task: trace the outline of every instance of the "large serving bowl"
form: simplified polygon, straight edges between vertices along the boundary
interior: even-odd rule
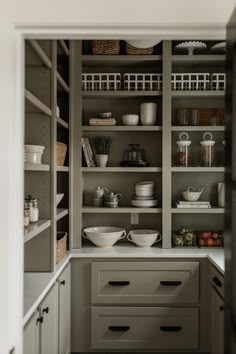
[[[119,227],[101,226],[99,227],[95,227],[85,228],[83,231],[82,235],[85,239],[89,239],[95,246],[100,247],[106,248],[108,247],[112,247],[117,241],[126,237],[126,233],[125,229]]]
[[[150,247],[155,243],[161,241],[161,237],[162,239],[160,232],[155,230],[143,229],[145,230],[131,230],[128,234],[127,239],[135,244],[140,247]]]

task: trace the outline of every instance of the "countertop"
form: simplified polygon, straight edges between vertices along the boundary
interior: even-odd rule
[[[61,264],[59,264],[54,273],[34,273],[28,272],[24,274],[24,308],[23,327],[37,309],[37,308],[58,277],[72,258],[135,258],[207,258],[223,275],[225,270],[224,257],[224,249],[162,249],[154,247],[150,248],[139,248],[132,245],[123,246],[115,246],[111,248],[83,247],[82,249],[74,250],[68,254]]]

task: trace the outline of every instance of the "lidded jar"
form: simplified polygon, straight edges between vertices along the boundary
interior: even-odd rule
[[[182,132],[179,136],[179,140],[177,142],[176,140],[177,148],[177,165],[179,166],[186,167],[190,166],[191,160],[191,153],[190,149],[191,141],[189,140],[189,136],[186,132]]]
[[[204,140],[200,141],[201,149],[201,165],[204,167],[213,167],[215,164],[215,142],[216,141],[212,140],[213,136],[210,132],[207,132],[203,134],[203,139]]]
[[[25,208],[28,208],[29,210],[29,215],[30,223],[37,222],[39,219],[38,199],[39,198],[35,198],[30,195],[26,198],[25,199]]]

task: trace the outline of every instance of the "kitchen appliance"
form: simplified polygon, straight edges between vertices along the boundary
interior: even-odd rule
[[[119,227],[99,226],[100,227],[95,227],[85,228],[82,233],[83,238],[88,239],[96,246],[99,247],[107,248],[108,247],[112,247],[117,241],[126,237],[126,233],[125,229]]]
[[[151,247],[153,244],[161,241],[162,237],[159,231],[146,229],[142,230],[143,229],[139,230],[132,230],[128,233],[127,238],[129,241],[135,243],[137,246],[142,247]]]
[[[129,148],[124,151],[123,155],[123,159],[121,163],[119,164],[123,167],[145,167],[149,165],[149,164],[146,160],[146,155],[144,150],[140,148],[140,144],[129,144]]]

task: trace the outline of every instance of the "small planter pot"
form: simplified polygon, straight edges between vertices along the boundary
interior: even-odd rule
[[[96,154],[96,163],[98,167],[106,167],[108,163],[108,155],[102,154]]]

